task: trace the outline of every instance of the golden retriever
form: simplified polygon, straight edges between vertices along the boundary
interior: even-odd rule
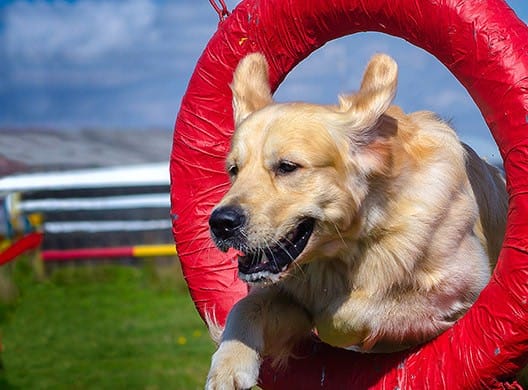
[[[480,159],[471,149],[461,143],[453,129],[431,112],[406,113],[391,104],[397,87],[397,64],[388,55],[379,54],[373,57],[366,68],[359,91],[349,96],[341,96],[337,106],[323,106],[305,103],[276,104],[272,99],[268,78],[267,62],[261,54],[253,53],[242,59],[235,72],[232,84],[235,130],[226,166],[232,182],[229,191],[214,209],[209,220],[212,238],[220,250],[236,249],[239,253],[239,277],[253,285],[251,293],[235,305],[229,314],[219,347],[213,357],[206,389],[249,388],[257,383],[261,359],[269,355],[278,363],[286,361],[294,345],[315,331],[320,339],[331,345],[366,352],[390,352],[426,342],[453,325],[469,308],[487,283],[502,243],[506,220],[507,196],[500,172]]]

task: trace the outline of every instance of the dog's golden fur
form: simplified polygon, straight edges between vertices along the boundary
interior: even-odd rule
[[[287,357],[294,345],[315,330],[322,340],[335,346],[360,350],[389,352],[425,342],[449,328],[471,306],[488,280],[502,243],[506,217],[507,199],[503,181],[498,171],[477,157],[473,151],[461,143],[449,125],[430,112],[403,113],[400,108],[391,105],[397,86],[397,66],[391,58],[381,54],[373,57],[366,70],[359,91],[349,96],[340,97],[338,106],[323,106],[304,103],[276,104],[272,99],[268,80],[267,63],[261,54],[251,54],[243,59],[236,70],[232,86],[236,129],[227,163],[233,185],[215,210],[234,206],[245,218],[231,238],[212,236],[222,250],[231,245],[245,254],[285,244],[302,221],[310,220],[314,227],[305,248],[284,271],[245,276],[247,280],[256,282],[252,292],[232,308],[209,374],[207,388],[248,388],[256,383],[261,357],[270,355],[279,361]]]

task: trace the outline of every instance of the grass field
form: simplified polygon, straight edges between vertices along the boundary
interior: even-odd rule
[[[58,268],[43,281],[36,281],[28,260],[18,262],[3,272],[4,285],[6,272],[18,291],[0,306],[1,356],[0,389],[197,389],[202,388],[214,347],[189,297],[185,286],[174,266],[160,267],[146,264],[141,266],[71,266]]]

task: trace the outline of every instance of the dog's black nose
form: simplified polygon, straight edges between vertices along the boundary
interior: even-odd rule
[[[226,239],[230,238],[244,225],[246,218],[241,208],[236,206],[224,206],[214,210],[209,219],[209,225],[214,236],[220,239]]]

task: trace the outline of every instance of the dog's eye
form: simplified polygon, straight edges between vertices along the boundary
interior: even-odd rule
[[[228,174],[232,177],[236,176],[238,173],[238,166],[233,164],[233,165],[228,166],[227,170]]]
[[[299,168],[300,166],[297,164],[290,161],[284,160],[279,162],[276,169],[276,173],[280,175],[284,175],[293,172]]]

